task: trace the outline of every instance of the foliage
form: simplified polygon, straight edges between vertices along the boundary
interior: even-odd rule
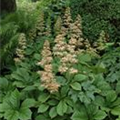
[[[5,19],[2,21],[6,21],[8,28],[3,24],[4,33],[2,39],[6,36],[12,37],[16,35],[20,37],[18,38],[12,41],[12,40],[7,39],[11,44],[17,42],[16,49],[14,49],[14,54],[12,58],[13,63],[10,67],[9,73],[3,72],[5,74],[1,74],[0,81],[0,119],[15,120],[42,120],[86,120],[120,120],[120,88],[119,90],[120,82],[119,70],[120,58],[120,49],[116,48],[114,51],[112,47],[113,43],[106,41],[105,31],[101,32],[99,39],[96,39],[97,43],[96,42],[90,43],[88,39],[85,39],[82,32],[81,19],[80,15],[77,16],[75,20],[71,20],[70,8],[66,8],[63,3],[61,8],[61,1],[59,1],[58,6],[57,12],[53,10],[49,11],[51,7],[50,6],[44,11],[36,13],[37,17],[35,24],[31,28],[31,20],[27,23],[29,27],[23,27],[26,20],[22,20],[23,26],[17,23],[19,23],[20,19],[12,21],[10,17],[11,22],[8,23]],[[49,13],[53,13],[55,22],[53,22]],[[101,51],[107,52],[103,55],[101,55]],[[56,26],[59,26],[60,29],[56,31]],[[38,1],[38,7],[42,8]],[[51,25],[50,29],[45,29],[50,25]],[[14,29],[9,30],[11,25]],[[43,6],[47,4],[42,1]],[[29,36],[32,32],[33,38]],[[55,8],[55,4],[53,4],[53,8]],[[3,45],[6,46],[3,40]],[[55,15],[58,11],[59,14]],[[47,13],[48,17],[45,17]],[[10,55],[7,52],[6,55]],[[15,30],[15,25],[17,26]]]
[[[19,33],[17,33],[18,27],[18,26],[13,23],[15,22],[10,22],[12,23],[3,24],[5,25],[1,26],[0,33],[1,37],[1,41],[0,56],[0,62],[1,66],[0,70],[1,69],[6,66],[5,63],[5,62],[8,63],[11,59],[12,58],[14,49],[17,44],[17,40]]]
[[[96,1],[98,0],[71,0],[70,3],[73,18],[78,14],[80,14],[82,16],[83,22],[83,32],[85,36],[86,37],[93,41],[94,40],[95,40],[101,31],[101,30],[105,30],[109,35],[111,41],[119,41],[119,32],[118,32],[120,28],[120,23],[119,21],[120,17],[119,13],[120,11],[120,7],[119,0],[114,0],[116,1],[111,0],[107,1],[109,0],[103,1],[105,0]]]
[[[18,37],[21,32],[28,34],[29,30],[33,27],[36,20],[36,18],[38,13],[36,10],[36,13],[30,12],[24,12],[26,11],[22,9],[22,10],[20,9],[15,12],[10,14],[3,17],[2,18],[0,22],[1,26],[0,33],[1,38],[0,41],[1,45],[0,52],[0,58],[1,62],[0,60],[1,67],[0,69],[7,68],[9,69],[9,66],[7,65],[13,64],[12,59],[14,52],[18,42]]]
[[[119,83],[120,77],[120,73],[119,75],[120,71],[120,68],[119,70],[120,66],[120,49],[118,48],[117,48],[112,51],[107,52],[109,53],[104,54],[104,55],[101,60],[101,61],[98,62],[100,62],[103,61],[102,62],[105,66],[107,69],[105,76],[106,77],[106,81],[110,83],[114,90],[115,88],[116,90],[116,91],[119,95],[119,87],[120,81]]]

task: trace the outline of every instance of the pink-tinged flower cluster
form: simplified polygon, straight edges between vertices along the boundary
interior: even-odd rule
[[[38,71],[38,74],[40,74],[42,85],[42,86],[52,93],[53,92],[57,92],[60,86],[56,81],[54,74],[52,71],[53,71],[52,63],[51,63],[53,59],[52,56],[52,54],[50,50],[50,45],[48,40],[46,40],[44,44],[43,49],[41,55],[42,53],[42,60],[36,64],[42,66],[43,66],[44,70],[42,71]]]
[[[55,46],[53,48],[53,52],[54,56],[58,57],[59,58],[60,58],[61,65],[60,65],[58,70],[60,71],[58,72],[64,73],[68,71],[69,73],[69,70],[71,74],[73,73],[77,73],[77,69],[76,71],[73,67],[72,69],[72,65],[77,63],[79,61],[76,59],[77,57],[75,50],[75,46],[77,41],[75,40],[77,39],[71,39],[68,44],[65,40],[65,38],[64,34],[61,33],[57,35],[55,39]]]

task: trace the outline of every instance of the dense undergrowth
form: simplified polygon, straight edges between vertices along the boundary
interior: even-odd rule
[[[0,89],[0,119],[5,120],[75,120],[120,120],[120,52],[120,48],[113,45],[116,45],[106,35],[106,30],[102,29],[100,30],[99,37],[92,36],[95,40],[91,42],[83,31],[85,27],[81,24],[85,22],[78,13],[72,20],[73,11],[68,7],[68,3],[64,1],[50,1],[33,3],[29,3],[27,7],[24,1],[20,3],[18,11],[2,19],[2,28],[0,32],[1,36],[1,43],[2,45],[0,50],[1,58],[1,66]],[[88,35],[90,35],[89,31]]]
[[[112,41],[116,42],[119,41],[120,37],[119,39],[120,33],[119,34],[120,26],[120,13],[119,15],[120,9],[120,4],[119,0],[114,0],[116,1],[110,0],[99,0],[101,1],[95,0],[71,0],[71,1],[70,5],[72,9],[71,10],[73,18],[78,14],[80,14],[82,16],[83,22],[83,30],[85,37],[89,38],[91,41],[96,40],[102,28],[103,29],[106,31],[106,35],[109,36],[109,40]]]

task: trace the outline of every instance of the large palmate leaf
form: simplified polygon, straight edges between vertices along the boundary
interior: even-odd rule
[[[78,109],[75,109],[75,111],[72,116],[71,119],[74,120],[89,120],[88,117],[87,112],[86,114],[86,110],[84,106],[80,104],[80,105]],[[78,107],[78,106],[77,105],[77,107]]]
[[[11,94],[10,96],[6,96],[6,97],[2,104],[0,104],[0,113],[1,111],[4,115],[4,118],[8,120],[19,120],[17,119],[23,120],[27,120],[31,119],[31,115],[32,113],[30,109],[29,108],[33,106],[34,106],[35,102],[35,101],[34,99],[30,99],[28,98],[21,103],[21,99],[20,101],[21,97],[20,99],[21,95],[20,92],[18,90],[14,90]]]
[[[15,72],[11,73],[13,74],[11,75],[14,80],[13,85],[17,86],[18,87],[23,88],[27,85],[31,85],[32,83],[32,75],[31,77],[27,69],[23,68],[18,68]]]
[[[72,120],[103,120],[107,115],[104,111],[99,109],[98,106],[92,105],[94,104],[88,104],[90,105],[86,105],[86,107],[82,105],[80,107],[79,105],[79,110],[75,111],[75,113],[73,113],[72,118],[71,116]]]

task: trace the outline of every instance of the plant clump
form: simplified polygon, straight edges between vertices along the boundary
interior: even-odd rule
[[[93,55],[97,55],[96,51],[91,47],[91,45],[88,40],[84,40],[82,31],[82,27],[81,23],[82,23],[81,17],[79,14],[74,22],[72,21],[70,12],[70,8],[67,8],[65,12],[65,14],[63,18],[63,24],[60,23],[59,26],[62,29],[58,32],[57,30],[57,34],[54,40],[54,44],[52,47],[52,52],[50,49],[50,43],[47,41],[45,41],[42,52],[41,51],[42,57],[42,59],[39,63],[38,61],[38,65],[42,66],[44,69],[44,71],[41,71],[39,72],[41,76],[42,86],[43,86],[51,92],[56,91],[57,91],[60,86],[59,85],[54,78],[55,75],[53,75],[52,61],[56,58],[58,59],[60,63],[58,67],[58,72],[60,72],[60,74],[63,74],[68,72],[70,74],[76,74],[79,72],[77,68],[73,67],[78,64],[78,58],[79,54],[84,53],[93,53]],[[62,20],[59,16],[58,21],[62,21]]]

